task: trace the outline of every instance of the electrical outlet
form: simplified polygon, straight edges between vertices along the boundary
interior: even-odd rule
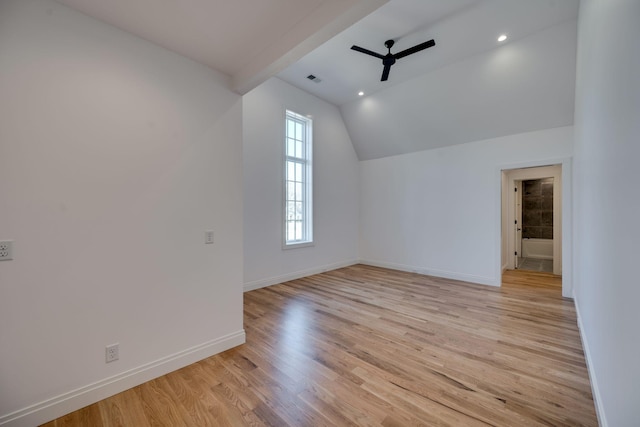
[[[119,343],[115,343],[117,344],[108,345],[106,348],[106,363],[109,363],[115,361],[119,359]]]
[[[0,261],[7,260],[12,260],[13,258],[13,241],[0,241]]]
[[[214,242],[214,231],[210,230],[206,231],[205,232],[205,244],[213,244]]]

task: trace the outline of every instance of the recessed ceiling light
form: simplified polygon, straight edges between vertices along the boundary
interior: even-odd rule
[[[364,94],[363,90],[362,92],[361,90],[358,94],[359,96],[363,96]]]
[[[502,34],[497,38],[498,42],[502,42],[506,40],[507,39],[507,35],[506,34]]]

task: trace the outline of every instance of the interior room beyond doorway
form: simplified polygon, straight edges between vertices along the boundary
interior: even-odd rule
[[[503,170],[503,211],[502,215],[503,245],[503,269],[521,269],[562,275],[562,249],[561,214],[562,170],[560,165]]]

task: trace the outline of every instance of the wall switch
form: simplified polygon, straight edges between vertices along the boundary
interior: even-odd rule
[[[13,258],[13,251],[12,244],[13,246],[13,241],[0,241],[0,261],[8,260],[12,260]]]
[[[214,231],[208,230],[209,231],[205,231],[205,244],[213,244],[214,242]]]
[[[115,343],[117,344],[108,345],[106,348],[106,354],[105,358],[106,362],[107,363],[115,361],[119,359],[119,343]]]

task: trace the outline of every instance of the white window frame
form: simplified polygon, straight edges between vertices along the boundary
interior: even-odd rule
[[[283,249],[289,249],[310,246],[314,245],[313,234],[313,142],[312,119],[289,110],[285,110],[284,128],[283,195]],[[289,135],[290,121],[303,125],[302,133],[298,135]],[[292,205],[301,204],[301,219],[296,218],[296,210],[291,210]],[[301,226],[298,238],[294,235],[290,238],[289,234],[292,230],[291,223],[293,223],[293,234],[297,234],[297,227]],[[301,191],[296,192],[296,185],[302,186]],[[302,149],[301,154],[295,151]],[[291,176],[292,166],[294,176]],[[298,199],[300,195],[302,200]]]

